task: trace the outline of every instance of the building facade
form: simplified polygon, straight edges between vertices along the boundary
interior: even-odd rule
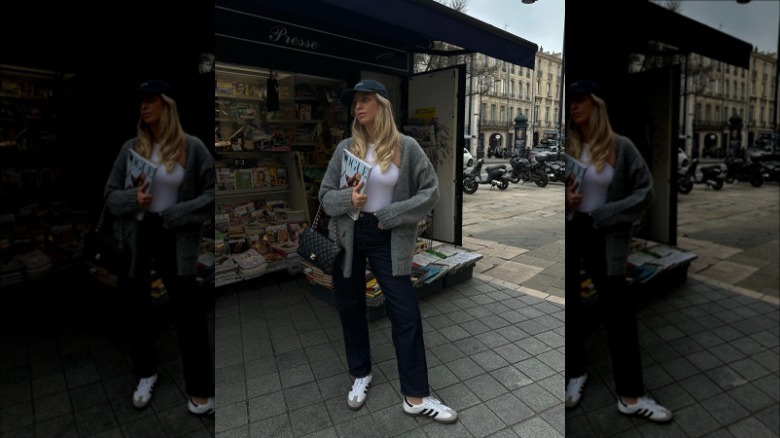
[[[514,118],[521,113],[528,118],[528,126],[525,133],[519,133],[520,142],[516,145],[522,147],[522,142],[527,138],[536,146],[543,138],[559,138],[561,129],[562,117],[560,104],[562,97],[562,53],[544,52],[540,50],[537,54],[535,69],[522,68],[481,54],[472,54],[468,61],[470,74],[467,78],[467,134],[472,154],[477,154],[480,147],[485,151],[491,146],[511,150],[515,145]]]
[[[773,132],[778,127],[778,118],[776,101],[777,77],[777,54],[754,51],[751,56],[749,69],[740,68],[713,60],[696,54],[689,54],[686,60],[686,72],[683,76],[684,109],[681,113],[681,126],[684,132],[686,152],[690,155],[708,157],[725,157],[728,151],[731,128],[734,123],[741,123],[742,127],[736,139],[741,149],[772,138]]]

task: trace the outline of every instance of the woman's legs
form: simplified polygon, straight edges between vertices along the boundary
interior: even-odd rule
[[[177,337],[181,356],[187,394],[200,399],[211,397],[215,394],[211,351],[209,343],[207,311],[207,292],[198,286],[194,275],[182,276],[177,275],[176,248],[176,232],[162,228],[162,220],[157,216],[154,221],[160,220],[158,233],[155,237],[154,267],[161,276],[166,289],[172,301],[174,316],[177,327]]]
[[[581,279],[580,272],[582,265],[582,256],[589,243],[587,237],[587,230],[582,227],[576,219],[566,222],[566,233],[567,245],[565,259],[565,287],[566,309],[566,343],[565,366],[565,379],[577,378],[584,375],[586,371],[586,360],[584,344],[585,340],[584,333],[584,316],[581,301]]]
[[[357,245],[353,245],[353,255],[351,277],[345,279],[340,268],[333,273],[333,280],[335,292],[336,304],[341,322],[349,372],[353,377],[361,378],[370,374],[372,369],[368,328],[368,322],[366,318],[365,273],[366,264],[365,255],[360,250]]]

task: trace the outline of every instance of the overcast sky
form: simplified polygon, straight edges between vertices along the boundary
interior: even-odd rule
[[[541,46],[544,51],[562,52],[563,38],[565,0],[540,0],[532,4],[524,4],[519,0],[470,0],[467,9],[463,12],[477,19],[509,32],[519,37]],[[447,0],[438,0],[447,5]]]
[[[752,0],[746,4],[739,4],[734,0],[682,0],[679,13],[756,46],[762,52],[773,52],[777,51],[778,29],[780,21],[780,0]],[[527,5],[518,0],[470,0],[465,13],[480,20],[542,46],[543,50],[558,52],[562,51],[565,5],[565,0],[539,0],[533,4]],[[593,0],[573,0],[577,1],[595,1]],[[438,0],[446,4],[446,0]]]
[[[780,1],[774,0],[752,0],[746,4],[740,4],[733,0],[689,0],[680,2],[681,9],[679,13],[756,46],[763,52],[773,52],[777,51],[778,35],[778,28],[780,24]]]

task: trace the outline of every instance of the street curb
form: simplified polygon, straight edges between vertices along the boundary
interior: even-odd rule
[[[473,277],[493,284],[527,294],[528,295],[565,306],[565,300],[564,298],[549,294],[505,281],[480,273],[474,273]]]
[[[778,306],[780,306],[780,298],[757,292],[707,277],[696,273],[688,273],[688,277],[693,279],[699,281],[737,293],[742,295],[761,300],[768,303]]]

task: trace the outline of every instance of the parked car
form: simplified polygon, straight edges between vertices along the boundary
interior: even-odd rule
[[[467,147],[464,147],[463,166],[464,168],[471,167],[474,165],[474,159]]]

